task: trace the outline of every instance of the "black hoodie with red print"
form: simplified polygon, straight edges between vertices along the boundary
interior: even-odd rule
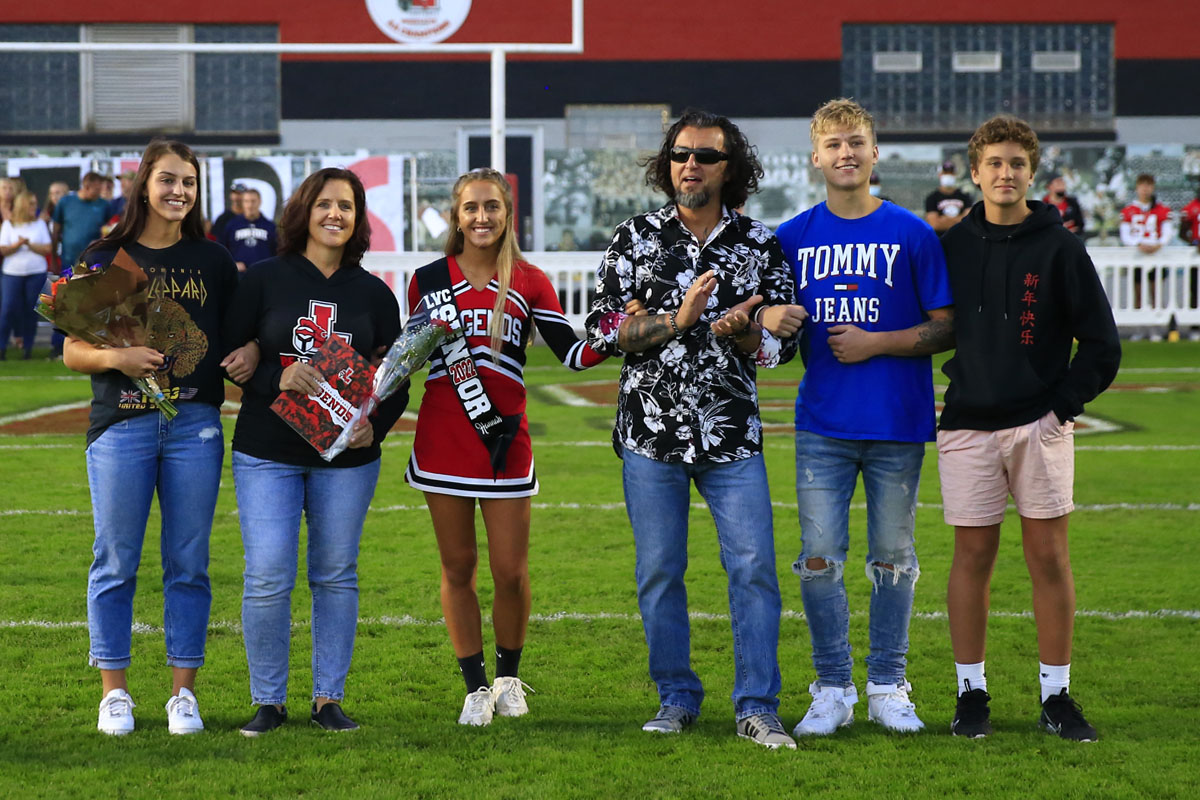
[[[381,404],[373,418],[374,441],[370,447],[346,450],[328,463],[322,460],[317,450],[269,408],[280,392],[279,383],[284,368],[298,360],[309,361],[330,334],[339,336],[364,358],[370,359],[382,347],[390,346],[401,330],[397,298],[384,282],[357,265],[341,267],[328,278],[302,254],[287,254],[253,264],[242,277],[224,326],[230,341],[258,340],[262,358],[252,378],[245,384],[232,445],[233,450],[258,458],[302,466],[354,467],[369,463],[380,455],[380,442],[403,412],[409,395],[407,385]]]
[[[1064,228],[1057,210],[1041,201],[1026,201],[1032,213],[1016,226],[997,226],[986,222],[984,202],[975,205],[964,220],[941,236],[955,302],[956,352],[942,369],[950,381],[939,426],[944,429],[1000,430],[1026,424],[1053,410],[1061,422],[1079,415],[1086,404],[1110,385],[1118,370],[1121,352],[1117,329],[1109,303],[1092,262],[1079,238]],[[1072,358],[1072,345],[1077,339],[1078,346]]]

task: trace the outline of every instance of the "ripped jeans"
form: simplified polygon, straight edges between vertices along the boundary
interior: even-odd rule
[[[85,450],[94,521],[93,562],[89,570],[87,602],[90,643],[89,664],[106,670],[124,669],[130,665],[134,597],[146,528],[154,495],[158,496],[161,521],[159,547],[162,569],[162,596],[167,665],[192,669],[203,665],[211,601],[208,571],[210,537],[222,468],[224,442],[218,407],[203,402],[179,402],[177,416],[169,421],[155,410],[113,423]]]
[[[869,681],[878,685],[903,684],[905,676],[908,630],[915,584],[920,573],[914,545],[915,514],[920,473],[925,449],[924,443],[837,439],[798,430],[796,434],[797,494],[803,548],[792,570],[800,577],[802,598],[811,638],[813,662],[820,686],[853,686],[851,647],[849,641],[849,610],[843,575],[849,544],[849,506],[860,471],[862,475],[868,507],[866,573],[873,584],[870,607],[870,653],[866,660]],[[814,570],[806,565],[809,558],[823,558],[827,566]]]

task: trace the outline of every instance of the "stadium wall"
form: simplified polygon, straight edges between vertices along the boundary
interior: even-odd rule
[[[740,119],[806,116],[817,105],[840,92],[843,25],[847,23],[1102,23],[1114,25],[1116,136],[1119,142],[1151,131],[1160,140],[1190,140],[1187,129],[1200,115],[1200,3],[1173,3],[1169,21],[1125,0],[1067,0],[1060,3],[983,8],[977,2],[912,0],[863,2],[848,12],[844,7],[811,5],[801,8],[789,0],[763,0],[735,12],[724,0],[694,0],[683,9],[635,0],[589,0],[585,6],[585,52],[575,55],[510,55],[507,73],[508,117],[514,121],[562,119],[568,104],[668,104],[675,112],[691,104],[712,108]],[[404,136],[411,121],[443,120],[451,127],[488,118],[488,56],[441,55],[286,55],[280,60],[281,144],[287,148],[289,129],[300,135],[334,131],[323,124],[327,120],[372,120],[393,122],[392,130],[355,126],[359,136]],[[22,6],[5,9],[7,23],[176,22],[277,25],[282,42],[386,42],[361,0],[352,0],[318,9],[282,0],[264,0],[250,5],[234,0],[211,0],[203,4],[174,0],[102,9],[81,0],[63,0],[49,7]],[[477,0],[452,42],[570,40],[569,0],[508,0],[500,4]],[[351,142],[364,148],[379,145],[376,139]]]

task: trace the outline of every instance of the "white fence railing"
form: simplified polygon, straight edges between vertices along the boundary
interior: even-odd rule
[[[1165,327],[1173,315],[1179,327],[1200,326],[1200,255],[1194,248],[1166,247],[1154,254],[1144,254],[1134,248],[1117,246],[1092,246],[1089,251],[1113,308],[1117,324],[1123,326]],[[544,271],[557,289],[567,317],[578,330],[582,329],[602,252],[530,252],[525,256]],[[406,289],[414,269],[438,259],[438,253],[402,253],[378,252],[367,254],[363,265],[386,281],[399,298],[403,316],[408,316]]]

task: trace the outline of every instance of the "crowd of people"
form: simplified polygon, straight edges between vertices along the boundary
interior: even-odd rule
[[[83,175],[75,192],[62,180],[50,183],[44,203],[39,206],[38,199],[21,178],[0,178],[0,331],[0,360],[5,360],[10,341],[23,351],[24,359],[31,359],[38,321],[34,307],[49,278],[77,264],[90,243],[110,234],[122,220],[129,198],[134,194],[136,171],[127,171],[118,176],[122,192],[115,194],[116,179],[91,170]],[[236,184],[230,190],[228,208],[211,225],[201,216],[201,237],[220,244],[233,256],[237,270],[243,273],[248,266],[271,257],[277,252],[276,224],[261,213],[261,194],[255,189]],[[51,338],[51,357],[62,357],[63,338],[56,333]]]
[[[1043,729],[1073,741],[1099,738],[1069,691],[1075,593],[1067,545],[1073,489],[1073,420],[1115,377],[1121,354],[1113,315],[1086,251],[1055,201],[1029,198],[1041,155],[1037,135],[1023,120],[1001,115],[982,124],[966,146],[969,172],[983,199],[971,206],[940,185],[927,221],[879,196],[870,179],[879,157],[873,117],[854,101],[838,99],[819,108],[810,122],[811,162],[824,182],[826,199],[773,231],[739,211],[763,174],[752,144],[728,117],[689,109],[668,129],[659,151],[639,163],[666,203],[619,224],[603,257],[583,340],[570,328],[546,274],[525,261],[515,237],[512,191],[503,175],[487,168],[466,173],[454,183],[445,256],[416,271],[407,290],[415,314],[450,321],[455,332],[431,357],[405,481],[424,494],[441,562],[441,604],[466,691],[458,723],[477,726],[531,711],[519,668],[530,614],[531,497],[538,491],[522,371],[534,325],[566,368],[584,370],[610,357],[622,359],[614,437],[635,548],[635,583],[659,709],[641,728],[653,734],[680,734],[700,716],[705,689],[692,667],[686,588],[689,487],[694,483],[712,514],[729,587],[736,734],[768,748],[795,748],[795,737],[830,735],[853,723],[856,702],[845,573],[850,541],[849,506],[861,473],[867,497],[865,574],[871,585],[866,716],[885,730],[907,733],[924,729],[906,672],[909,624],[920,567],[915,541],[917,492],[926,443],[936,441],[946,524],[954,529],[955,546],[947,597],[958,691],[951,732],[971,739],[991,735],[985,653],[989,585],[1008,496],[1015,498],[1033,591]],[[254,715],[240,731],[258,737],[286,724],[291,605],[303,521],[313,606],[310,722],[329,732],[359,727],[343,708],[355,641],[359,542],[381,470],[381,444],[409,401],[402,390],[353,428],[348,449],[328,462],[269,408],[281,392],[317,396],[325,379],[312,357],[333,336],[376,363],[403,327],[395,294],[360,264],[370,245],[366,192],[354,172],[329,168],[310,174],[286,203],[277,230],[261,219],[255,192],[237,191],[240,208],[207,232],[200,211],[197,159],[183,143],[155,139],[129,181],[126,205],[107,234],[85,240],[70,220],[101,221],[100,187],[93,177],[56,203],[57,235],[37,227],[36,201],[18,192],[9,204],[19,244],[44,261],[57,241],[66,253],[106,265],[123,249],[154,281],[169,273],[204,291],[166,291],[179,333],[164,347],[100,348],[68,337],[63,363],[92,378],[93,400],[85,450],[96,531],[88,583],[89,662],[101,672],[98,730],[119,736],[136,727],[127,683],[134,588],[152,497],[162,506],[164,630],[172,685],[165,712],[172,734],[203,731],[196,686],[209,618],[208,544],[224,452],[218,412],[227,379],[243,387],[231,456],[245,561],[242,620]],[[795,564],[812,650],[811,705],[790,733],[778,715],[782,677],[777,654],[782,603],[756,387],[757,368],[774,368],[799,354],[806,366],[795,403],[795,481],[801,544]],[[494,679],[489,682],[478,594],[476,504],[482,513],[493,580]],[[951,349],[945,411],[935,419],[931,355]],[[180,412],[169,419],[130,380],[154,375]]]

